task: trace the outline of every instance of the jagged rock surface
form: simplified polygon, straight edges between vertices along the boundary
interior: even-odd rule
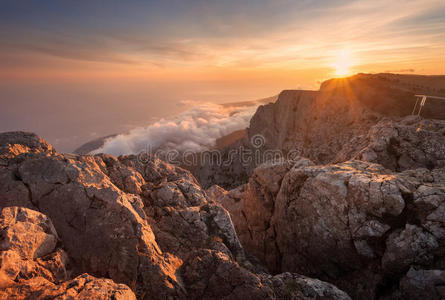
[[[269,165],[256,169],[248,184],[230,192],[214,186],[209,192],[231,212],[242,243],[248,252],[255,254],[274,273],[289,271],[316,277],[333,283],[349,292],[354,299],[372,299],[387,296],[393,292],[413,300],[415,295],[431,295],[437,298],[441,291],[440,287],[429,289],[441,285],[436,273],[442,269],[445,256],[445,226],[443,212],[445,201],[445,168],[437,168],[430,170],[424,168],[395,173],[377,164],[354,160],[339,164],[317,166],[301,158],[292,169],[286,164]],[[436,269],[435,273],[409,271],[411,268]]]
[[[287,295],[297,295],[302,299],[315,299],[321,295],[329,299],[350,299],[347,295],[330,284],[309,278],[297,280],[297,286],[310,292],[301,294],[299,290],[284,290],[286,278],[269,281],[269,275],[255,272],[256,267],[247,259],[227,211],[206,195],[190,172],[149,157],[123,156],[118,158],[106,155],[84,156],[61,154],[34,134],[16,132],[0,134],[0,179],[0,205],[11,225],[3,228],[1,273],[4,284],[0,288],[1,295],[20,299],[30,296],[40,299],[53,297],[66,298],[130,299],[136,295],[139,299],[164,298],[183,299],[187,298],[252,299],[275,299]],[[24,259],[29,272],[22,283],[12,270],[22,268]],[[37,261],[53,254],[54,258],[44,262]],[[28,216],[13,219],[11,211],[18,211],[15,215]],[[294,279],[300,275],[290,274]],[[12,253],[8,247],[15,248]],[[99,279],[92,276],[108,278]]]
[[[372,127],[367,134],[355,137],[348,143],[346,143],[334,159],[337,162],[345,161],[349,159],[356,159],[378,163],[391,170],[397,171],[401,171],[418,168],[425,168],[432,169],[445,166],[445,120],[438,120],[424,119],[417,116],[409,116],[399,120],[384,119]]]

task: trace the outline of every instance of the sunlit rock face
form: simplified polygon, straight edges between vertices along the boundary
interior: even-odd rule
[[[36,135],[22,132],[0,134],[0,209],[0,259],[0,297],[7,299],[45,299],[57,297],[64,299],[242,299],[350,299],[348,295],[331,284],[292,273],[273,275],[264,272],[264,267],[248,259],[239,239],[227,210],[215,202],[201,188],[190,172],[155,159],[140,160],[135,156],[122,156],[118,158],[109,155],[83,156],[61,154]]]

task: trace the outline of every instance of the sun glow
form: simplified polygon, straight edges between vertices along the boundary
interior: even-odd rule
[[[349,51],[343,51],[338,54],[336,61],[332,64],[335,69],[335,75],[338,76],[345,76],[350,75],[351,71],[350,70],[352,63],[351,55]]]

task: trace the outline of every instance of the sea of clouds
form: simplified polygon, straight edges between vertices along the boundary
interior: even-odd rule
[[[105,141],[104,146],[91,153],[106,153],[114,155],[131,154],[135,154],[148,149],[175,149],[179,151],[202,151],[214,146],[217,139],[237,130],[243,129],[248,127],[250,120],[259,104],[245,105],[222,105],[211,103],[203,103],[191,108],[170,119],[162,119],[146,127],[136,128],[125,134],[118,135]],[[191,103],[185,103],[191,105]]]

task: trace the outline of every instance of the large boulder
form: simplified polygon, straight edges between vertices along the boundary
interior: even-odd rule
[[[40,213],[29,209],[18,207],[8,207],[1,210],[0,215],[0,230],[1,234],[0,245],[0,257],[1,261],[0,270],[0,287],[5,288],[14,285],[16,281],[22,278],[29,278],[35,276],[43,277],[52,282],[56,282],[67,279],[66,266],[68,259],[64,250],[56,246],[59,240],[58,236],[51,221],[44,215]]]
[[[375,297],[382,297],[395,290],[402,294],[407,293],[408,289],[399,289],[399,282],[412,266],[443,269],[445,229],[443,210],[445,203],[445,168],[409,170],[401,173],[394,173],[380,165],[361,161],[350,161],[338,164],[316,166],[308,161],[300,159],[305,164],[298,163],[292,168],[284,164],[266,165],[256,169],[253,176],[244,187],[229,191],[214,187],[208,193],[229,210],[242,243],[248,252],[253,254],[274,273],[289,271],[323,279],[344,289],[357,299],[371,299]],[[280,188],[275,187],[275,183],[280,183]]]
[[[114,283],[111,279],[101,279],[85,274],[68,281],[71,272],[67,253],[60,246],[60,241],[57,233],[50,219],[42,213],[30,209],[19,207],[6,207],[0,211],[0,230],[1,234],[0,245],[0,298],[5,299],[46,299],[50,298],[67,299],[111,299],[135,299],[135,295],[127,285]]]

